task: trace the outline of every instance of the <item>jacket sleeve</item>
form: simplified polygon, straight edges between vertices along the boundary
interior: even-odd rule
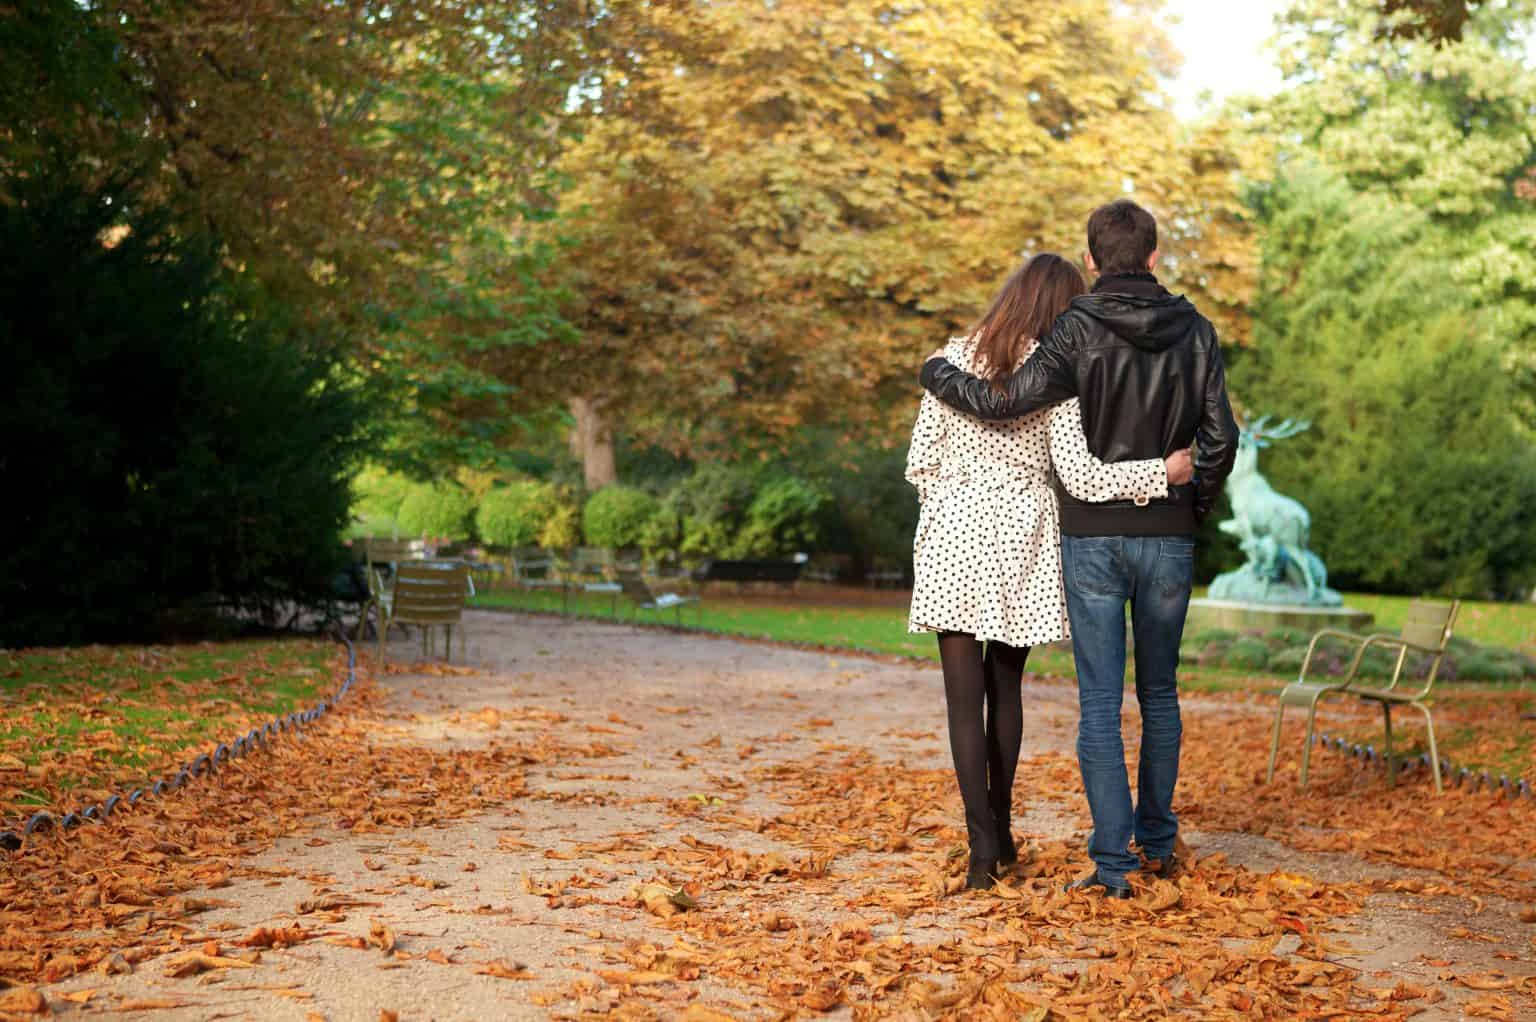
[[[920,503],[925,503],[933,484],[938,480],[945,447],[945,410],[931,394],[924,394],[914,428],[905,471],[905,479],[916,488]]]
[[[1072,399],[1053,408],[1049,418],[1050,455],[1053,469],[1067,492],[1080,501],[1101,502],[1131,500],[1139,503],[1167,497],[1168,492],[1166,463],[1160,458],[1107,463],[1100,460],[1090,450],[1083,427],[1079,402]]]
[[[1232,411],[1226,386],[1223,362],[1219,345],[1213,336],[1211,358],[1207,370],[1200,421],[1196,434],[1197,451],[1194,462],[1196,488],[1194,509],[1197,521],[1202,521],[1213,510],[1221,490],[1234,465],[1239,439],[1239,431]]]
[[[1075,359],[1070,344],[1070,328],[1062,317],[1033,352],[1009,378],[1001,391],[988,382],[951,364],[945,359],[932,359],[924,365],[920,378],[923,387],[945,404],[981,419],[996,420],[1015,418],[1076,396]]]

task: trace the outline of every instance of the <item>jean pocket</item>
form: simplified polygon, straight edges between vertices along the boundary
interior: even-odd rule
[[[1107,596],[1123,596],[1127,594],[1120,565],[1120,546],[1118,540],[1111,538],[1074,538],[1064,542],[1064,551],[1070,560],[1071,572],[1070,581],[1073,589],[1085,594]]]
[[[1182,537],[1170,537],[1160,540],[1156,577],[1156,585],[1161,595],[1171,598],[1188,595],[1192,589],[1194,553],[1195,545],[1193,539]]]

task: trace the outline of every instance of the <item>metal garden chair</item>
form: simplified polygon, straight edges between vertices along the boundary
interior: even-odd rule
[[[391,599],[379,631],[378,650],[382,664],[389,629],[396,624],[416,624],[422,627],[423,656],[431,656],[433,628],[440,626],[446,629],[446,656],[451,660],[453,627],[461,624],[466,601],[474,593],[469,566],[463,563],[431,562],[407,563],[399,565]],[[467,654],[467,642],[461,629],[461,653]]]
[[[1297,681],[1287,685],[1281,693],[1275,720],[1267,779],[1272,782],[1278,754],[1282,721],[1287,705],[1307,708],[1307,733],[1303,749],[1300,784],[1307,784],[1317,704],[1322,697],[1331,694],[1352,695],[1362,700],[1378,702],[1384,711],[1385,751],[1390,783],[1395,784],[1397,764],[1392,749],[1392,705],[1410,705],[1423,713],[1427,725],[1430,762],[1437,794],[1443,790],[1431,710],[1425,702],[1435,682],[1445,654],[1460,605],[1460,600],[1445,604],[1416,601],[1411,604],[1400,635],[1374,634],[1365,636],[1329,628],[1314,634]],[[1307,673],[1320,640],[1331,636],[1357,646],[1342,680],[1307,681]],[[1397,649],[1397,657],[1390,680],[1385,686],[1361,682],[1357,675],[1366,652],[1372,645]],[[1409,650],[1432,655],[1430,668],[1423,682],[1403,684],[1402,673]]]

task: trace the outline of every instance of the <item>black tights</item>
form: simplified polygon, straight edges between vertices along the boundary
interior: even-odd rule
[[[938,637],[952,754],[964,807],[972,860],[1012,859],[1011,818],[1011,794],[1020,751],[1022,732],[1021,681],[1029,647],[1016,648],[993,640],[987,643],[983,657],[982,643],[969,633],[943,632]]]

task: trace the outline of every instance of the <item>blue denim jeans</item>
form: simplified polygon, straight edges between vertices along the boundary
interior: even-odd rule
[[[1126,887],[1125,874],[1139,867],[1139,860],[1128,848],[1133,836],[1149,859],[1162,859],[1172,852],[1178,825],[1171,803],[1177,779],[1182,731],[1176,680],[1180,644],[1192,586],[1194,543],[1192,537],[1062,537],[1063,572],[1079,688],[1080,714],[1077,752],[1094,828],[1088,847],[1101,883]],[[1125,607],[1129,600],[1134,640],[1136,691],[1142,718],[1137,803],[1133,814],[1120,724],[1126,654]]]

